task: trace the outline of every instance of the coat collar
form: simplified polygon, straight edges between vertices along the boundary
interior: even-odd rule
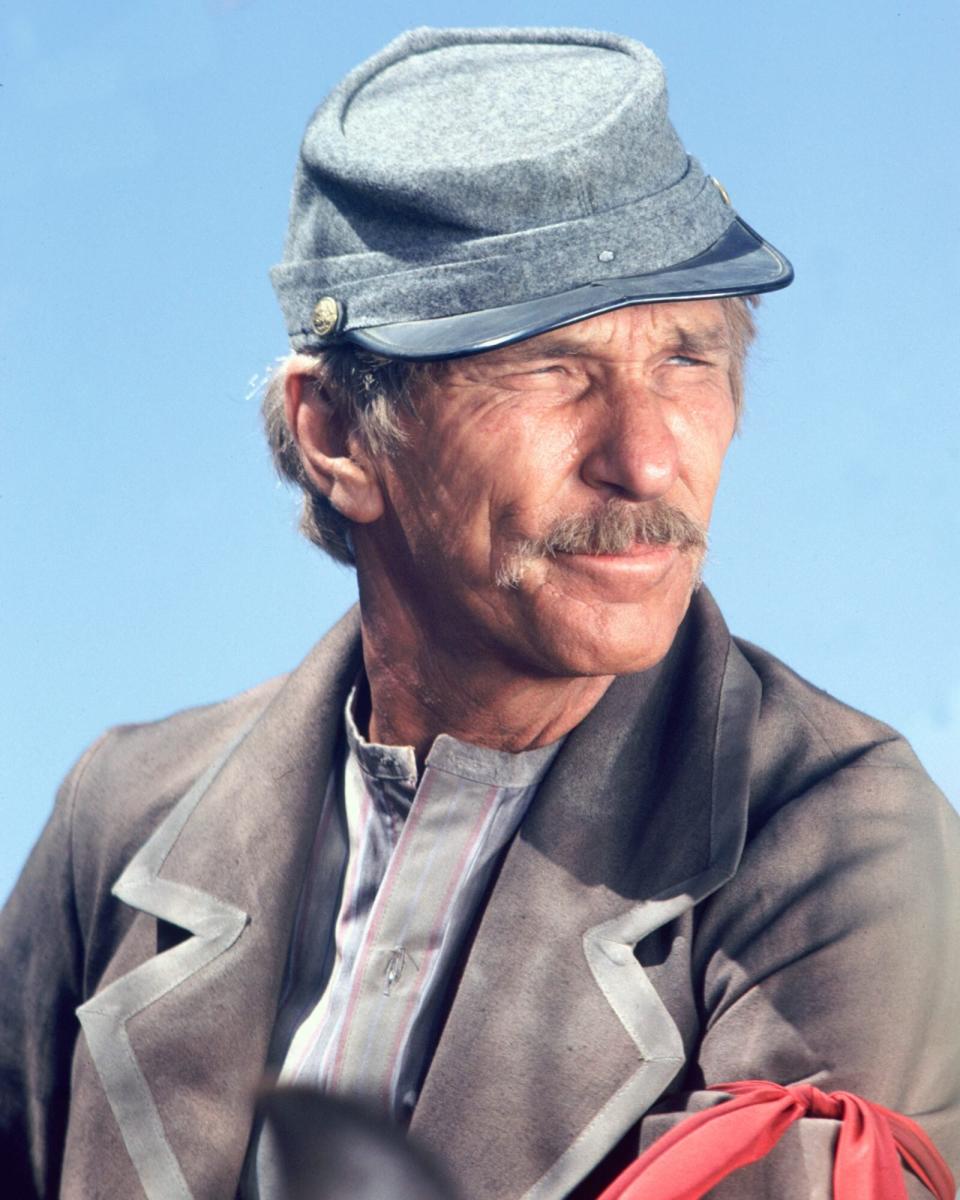
[[[638,941],[719,887],[737,869],[746,823],[749,750],[759,702],[760,681],[734,646],[712,601],[702,592],[666,661],[654,671],[618,680],[586,721],[569,736],[506,858],[482,919],[414,1116],[413,1132],[440,1152],[472,1196],[551,1200],[566,1195],[666,1088],[684,1062],[678,1029],[631,951]],[[193,936],[113,981],[78,1010],[86,1040],[148,1200],[233,1196],[249,1132],[252,1096],[265,1061],[292,922],[313,829],[337,739],[344,698],[360,664],[356,616],[341,622],[288,681],[267,709],[197,782],[126,868],[113,892],[129,906],[185,929]],[[185,1086],[185,1061],[195,1066]]]

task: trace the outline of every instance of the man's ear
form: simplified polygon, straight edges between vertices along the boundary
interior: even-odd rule
[[[312,375],[289,371],[285,383],[285,414],[288,427],[299,448],[304,470],[312,483],[344,517],[355,523],[366,524],[377,520],[384,512],[384,499],[379,480],[368,455],[357,446],[354,439],[345,439],[319,381]]]

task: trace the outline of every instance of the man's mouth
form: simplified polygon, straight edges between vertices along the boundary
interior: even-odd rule
[[[598,551],[563,551],[562,554],[586,554],[598,558],[642,558],[671,549],[683,551],[687,549],[675,542],[663,542],[635,541],[621,549]]]

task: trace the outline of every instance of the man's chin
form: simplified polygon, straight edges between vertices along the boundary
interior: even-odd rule
[[[610,678],[638,674],[655,666],[667,656],[676,634],[675,629],[671,636],[651,640],[642,646],[618,647],[614,646],[586,647],[576,650],[567,649],[564,653],[558,654],[551,666],[551,673],[558,677],[577,678]]]
[[[604,677],[633,674],[653,667],[667,655],[685,616],[694,590],[700,579],[698,572],[695,581],[689,579],[684,587],[671,589],[668,594],[648,598],[648,603],[581,603],[555,595],[556,605],[541,602],[527,632],[528,640],[538,646],[542,660],[551,672],[559,676]]]

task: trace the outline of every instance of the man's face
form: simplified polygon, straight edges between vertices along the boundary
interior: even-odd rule
[[[705,530],[736,419],[730,381],[731,351],[725,310],[717,300],[630,307],[600,315],[506,348],[451,362],[405,424],[407,444],[379,468],[385,503],[384,518],[356,530],[361,585],[390,586],[431,645],[476,664],[485,657],[531,676],[617,675],[648,668],[668,651],[697,581],[703,551],[676,540],[696,540],[696,525]],[[636,514],[642,537],[672,537],[665,545],[637,540]]]

